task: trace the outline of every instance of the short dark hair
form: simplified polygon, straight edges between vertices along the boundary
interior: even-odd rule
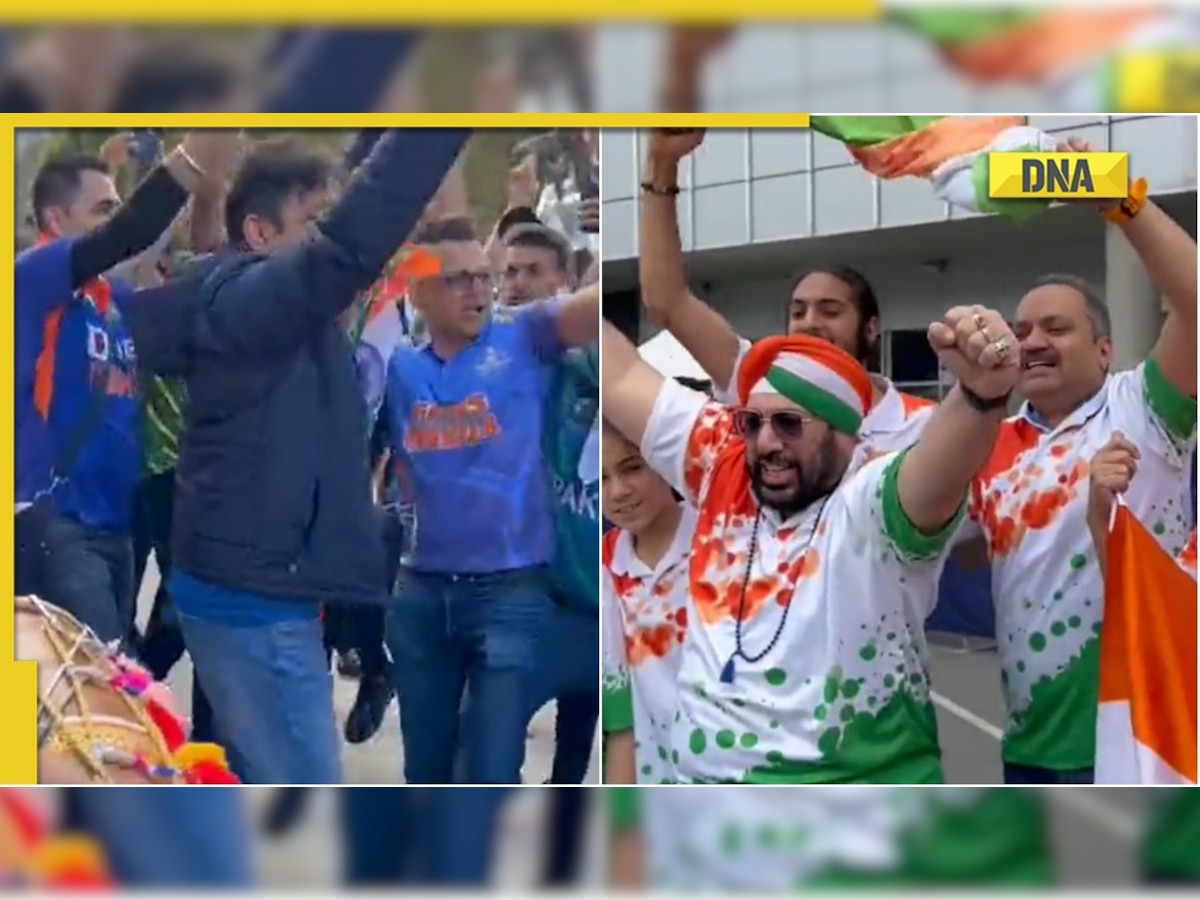
[[[1063,273],[1050,273],[1036,278],[1028,285],[1024,293],[1046,286],[1061,286],[1076,290],[1083,298],[1087,315],[1093,330],[1093,334],[1096,339],[1111,338],[1112,331],[1110,310],[1103,296],[1087,281],[1079,276]]]
[[[245,156],[234,178],[226,199],[225,224],[230,243],[241,242],[244,220],[251,215],[265,217],[278,227],[282,226],[281,215],[284,207],[292,197],[326,187],[335,171],[332,161],[323,155],[306,149],[287,139],[258,142]]]
[[[858,339],[858,356],[860,361],[868,371],[878,372],[881,366],[881,360],[878,335],[874,342],[868,342],[867,326],[871,319],[878,319],[880,315],[879,301],[869,281],[860,271],[846,264],[835,263],[807,271],[792,282],[791,292],[794,292],[797,285],[810,275],[817,274],[828,275],[846,284],[851,290],[851,298],[860,316],[860,323]]]
[[[506,211],[501,217],[496,226],[496,235],[499,240],[504,241],[509,232],[516,226],[528,224],[537,225],[543,224],[540,219],[532,208],[524,206],[517,206]]]
[[[509,230],[504,241],[506,247],[531,247],[550,251],[554,256],[558,270],[567,272],[571,261],[572,252],[570,244],[565,237],[555,230],[540,224],[519,224]]]
[[[178,46],[170,46],[142,59],[135,64],[122,84],[114,108],[119,113],[141,114],[171,112],[197,105],[208,105],[227,95],[234,86],[238,76],[234,68],[223,60],[202,56]]]
[[[32,200],[34,223],[40,229],[45,228],[44,213],[49,207],[68,207],[77,199],[84,173],[90,171],[110,175],[108,168],[101,159],[93,155],[81,154],[51,158],[42,165],[35,176],[32,187]]]
[[[412,242],[419,245],[436,245],[440,243],[478,241],[478,234],[471,219],[466,217],[452,217],[433,220],[421,224],[413,235]]]

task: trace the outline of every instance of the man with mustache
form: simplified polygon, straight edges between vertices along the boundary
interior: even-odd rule
[[[726,407],[657,374],[610,322],[603,325],[601,378],[605,418],[640,448],[642,456],[698,509],[691,564],[692,620],[681,651],[679,709],[671,731],[671,752],[680,779],[688,782],[811,783],[938,783],[943,779],[929,681],[924,621],[932,607],[951,538],[959,526],[971,480],[988,459],[1018,372],[1015,338],[999,314],[981,307],[956,307],[928,329],[931,346],[959,380],[911,448],[851,469],[863,418],[871,403],[871,383],[859,362],[827,341],[801,335],[763,340],[752,347],[739,371],[737,407]]]
[[[1197,245],[1193,238],[1147,197],[1148,185],[1142,178],[1130,186],[1129,197],[1101,207],[1106,219],[1130,243],[1151,283],[1165,299],[1169,312],[1148,358],[1134,369],[1111,374],[1113,339],[1107,304],[1082,279],[1057,273],[1039,278],[1017,304],[1014,326],[1022,359],[1017,389],[1026,401],[1018,413],[1003,424],[995,453],[972,488],[969,533],[986,538],[1007,715],[1002,752],[1007,783],[1091,783],[1093,779],[1098,680],[1098,641],[1105,588],[1087,522],[1088,464],[1117,431],[1139,451],[1139,473],[1124,496],[1132,512],[1173,556],[1182,550],[1192,527],[1190,480],[1195,441]],[[1086,153],[1088,144],[1073,138],[1059,150]]]

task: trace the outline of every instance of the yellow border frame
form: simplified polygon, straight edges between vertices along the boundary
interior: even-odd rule
[[[289,114],[173,114],[137,116],[104,114],[32,115],[6,116],[0,126],[0,167],[5,173],[0,179],[0,247],[14,247],[16,218],[15,201],[15,146],[17,129],[56,130],[79,128],[187,128],[204,127],[276,129],[355,129],[367,127],[569,128],[635,129],[652,127],[765,128],[800,128],[809,126],[808,114],[695,114],[673,115],[637,114]],[[34,784],[37,780],[36,749],[36,670],[33,664],[15,663],[8,650],[0,652],[0,784]],[[0,271],[0,301],[10,312],[9,327],[3,330],[2,356],[9,360],[0,378],[0,420],[10,428],[0,447],[9,472],[15,471],[14,420],[14,331],[11,313],[14,306],[13,259],[6,252]],[[12,593],[15,585],[13,521],[1,516],[0,542],[3,583]],[[13,619],[0,615],[0,647],[14,648]],[[13,479],[1,479],[0,506],[15,507]]]
[[[751,19],[782,21],[861,21],[881,18],[881,0],[758,0],[732,8],[730,4],[711,0],[649,4],[633,0],[609,0],[596,6],[581,7],[558,3],[502,4],[463,0],[435,4],[389,7],[372,0],[344,0],[333,6],[297,0],[263,0],[253,5],[231,0],[209,0],[201,11],[144,0],[121,0],[101,7],[78,0],[62,0],[50,7],[14,5],[0,14],[1,24],[25,25],[105,23],[114,24],[244,24],[368,24],[460,26],[494,24],[595,24],[599,22],[662,22],[732,24]]]

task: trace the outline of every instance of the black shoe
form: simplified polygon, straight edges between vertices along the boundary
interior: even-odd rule
[[[347,743],[358,744],[367,741],[379,730],[394,693],[390,680],[385,676],[375,676],[361,679],[356,699],[347,717],[344,729],[344,735]]]
[[[340,676],[346,678],[356,680],[362,678],[362,670],[360,656],[356,650],[352,649],[343,653],[339,653],[337,657],[337,670]]]
[[[306,807],[310,790],[308,787],[290,786],[277,789],[268,806],[263,824],[266,834],[271,837],[280,837],[288,833],[298,824]]]

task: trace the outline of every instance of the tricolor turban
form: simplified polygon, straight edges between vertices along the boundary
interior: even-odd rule
[[[745,404],[751,395],[760,393],[777,394],[789,400],[841,433],[856,435],[864,417],[872,404],[872,387],[868,374],[859,362],[843,350],[824,340],[804,335],[773,337],[756,342],[748,352],[739,370],[737,388],[740,403]]]

